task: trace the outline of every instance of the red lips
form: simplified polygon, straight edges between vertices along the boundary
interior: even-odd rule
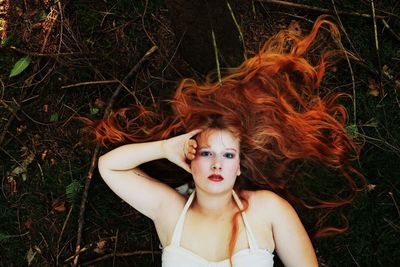
[[[223,180],[224,179],[221,175],[215,174],[213,174],[209,176],[208,179],[215,182],[219,182]]]

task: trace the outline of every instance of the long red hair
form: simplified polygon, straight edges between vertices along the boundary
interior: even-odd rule
[[[119,110],[100,122],[87,122],[95,128],[96,138],[104,144],[111,143],[141,142],[161,139],[200,128],[229,128],[240,137],[242,175],[238,178],[235,187],[240,197],[242,189],[267,189],[281,195],[296,207],[314,209],[320,209],[319,217],[315,224],[314,237],[344,231],[348,226],[339,227],[327,226],[326,221],[334,209],[351,203],[360,187],[356,178],[363,182],[363,177],[351,164],[359,157],[359,149],[346,131],[347,112],[338,100],[342,97],[349,97],[345,94],[321,89],[321,84],[327,70],[345,53],[340,43],[340,35],[336,26],[324,17],[320,17],[316,21],[310,33],[304,38],[284,30],[267,41],[259,51],[236,68],[227,70],[221,81],[214,81],[211,74],[202,84],[192,79],[183,79],[178,85],[175,95],[169,103],[173,110],[165,115],[142,106],[136,106]],[[296,176],[293,173],[294,167],[304,162],[323,165],[339,174],[336,178],[342,181],[344,187],[324,198],[311,195],[306,200],[291,192],[290,187]],[[233,254],[237,237],[239,211],[232,220],[232,233],[229,247],[230,261]],[[329,45],[337,46],[321,52],[311,51],[322,40],[321,36],[330,37]],[[134,111],[135,116],[129,119],[126,113]],[[246,209],[249,203],[244,199]]]

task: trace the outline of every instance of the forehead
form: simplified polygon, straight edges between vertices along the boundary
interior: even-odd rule
[[[235,137],[234,134],[227,130],[211,129],[207,129],[199,134],[196,138],[197,141],[200,147],[207,147],[217,145],[222,145],[223,147],[239,149],[239,138]]]

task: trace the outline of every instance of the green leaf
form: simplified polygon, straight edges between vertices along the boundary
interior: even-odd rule
[[[28,56],[23,58],[22,58],[16,62],[12,70],[11,71],[9,76],[10,78],[18,75],[22,72],[29,66],[31,62],[31,58]]]
[[[10,238],[10,236],[1,232],[0,233],[0,242],[5,240],[9,238]]]
[[[351,138],[353,138],[358,134],[358,130],[357,125],[353,124],[349,125],[347,125],[346,128],[347,132]]]
[[[43,10],[40,11],[40,12],[36,14],[35,18],[37,22],[39,22],[44,21],[47,17],[48,14]]]
[[[10,45],[11,41],[11,37],[7,36],[6,38],[1,40],[1,46],[6,47]]]
[[[90,113],[92,116],[98,114],[99,110],[99,108],[95,107],[90,107]]]
[[[59,115],[56,111],[55,113],[52,113],[50,118],[50,122],[57,122],[59,119]]]
[[[81,191],[83,187],[78,180],[73,180],[66,188],[66,197],[68,202],[72,203],[76,199],[78,195]]]

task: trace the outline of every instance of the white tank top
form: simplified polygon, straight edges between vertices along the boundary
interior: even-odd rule
[[[229,259],[217,262],[209,261],[191,251],[180,246],[181,235],[187,211],[189,208],[195,196],[195,191],[192,192],[181,213],[174,230],[171,242],[169,245],[163,248],[162,257],[162,267],[230,267]],[[273,255],[268,250],[259,248],[253,234],[247,219],[245,212],[241,213],[246,232],[249,245],[249,248],[241,250],[236,253],[232,256],[233,266],[236,267],[269,267],[273,266]],[[243,206],[239,198],[236,193],[232,191],[233,196],[239,208],[243,210]]]

